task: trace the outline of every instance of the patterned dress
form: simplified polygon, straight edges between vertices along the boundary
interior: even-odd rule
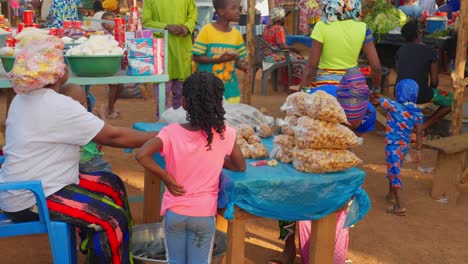
[[[54,1],[50,9],[48,21],[50,21],[50,27],[55,27],[59,28],[63,27],[63,21],[66,20],[78,20],[77,0],[55,0]]]
[[[423,116],[421,110],[413,103],[409,102],[402,104],[394,101],[383,98],[380,101],[382,107],[387,110],[387,121],[385,143],[387,144],[385,149],[387,170],[387,177],[393,188],[402,188],[402,182],[400,176],[401,169],[405,155],[408,153],[410,141],[410,135],[415,125],[422,124]]]

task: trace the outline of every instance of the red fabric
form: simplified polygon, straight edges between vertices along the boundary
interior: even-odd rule
[[[281,45],[286,45],[286,35],[283,26],[277,25],[272,25],[270,26],[269,26],[265,29],[263,34],[263,38],[269,45],[273,47],[277,47]]]

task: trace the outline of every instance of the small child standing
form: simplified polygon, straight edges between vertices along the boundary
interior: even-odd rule
[[[123,84],[109,84],[108,105],[106,113],[106,117],[110,119],[112,119],[117,118],[120,114],[120,112],[115,109],[115,105],[124,88]],[[102,23],[103,28],[107,34],[114,35],[114,24]],[[102,16],[101,20],[108,20],[113,21],[115,17],[115,14],[111,12],[105,12]]]
[[[236,67],[245,71],[245,66],[241,59],[245,58],[247,53],[243,38],[240,32],[236,28],[232,28],[229,23],[238,21],[240,14],[240,0],[214,0],[213,2],[216,14],[218,15],[216,22],[203,26],[192,48],[193,59],[198,65],[198,71],[204,71],[213,73],[224,82],[225,87],[224,96],[228,103],[240,103],[240,91],[238,85],[238,79],[235,72]]]
[[[161,178],[166,187],[162,202],[161,213],[164,217],[164,228],[168,263],[189,263],[206,264],[210,262],[215,232],[215,220],[219,187],[220,172],[223,167],[231,170],[240,171],[245,171],[245,161],[239,148],[236,143],[236,131],[225,124],[224,117],[225,112],[222,105],[224,88],[222,81],[210,73],[200,72],[188,77],[183,85],[182,96],[182,106],[187,112],[188,123],[182,124],[174,123],[164,127],[156,137],[150,140],[137,152],[136,159],[141,165]],[[165,157],[166,170],[162,169],[153,159],[153,155],[159,152]]]
[[[419,87],[415,81],[410,79],[404,79],[397,83],[395,88],[397,101],[381,98],[380,103],[383,108],[387,110],[387,120],[385,141],[386,145],[385,151],[387,168],[387,176],[389,183],[389,191],[386,197],[387,201],[395,204],[386,211],[399,216],[403,216],[407,213],[403,201],[401,191],[402,186],[401,175],[401,168],[403,164],[404,157],[408,154],[410,143],[410,136],[414,127],[416,127],[417,133],[417,154],[415,160],[417,162],[421,160],[420,152],[422,145],[422,132],[421,125],[423,121],[423,116],[421,111],[416,105]]]
[[[101,151],[101,146],[94,142],[95,141],[91,141],[82,147],[81,152],[81,156],[79,164],[79,171],[83,173],[104,172],[113,173],[109,163],[102,158],[103,154]],[[69,97],[73,99],[81,104],[87,109],[87,105],[86,94],[83,88],[79,85],[70,83],[64,85],[60,88],[59,93]],[[104,118],[99,114],[96,115],[102,119]]]

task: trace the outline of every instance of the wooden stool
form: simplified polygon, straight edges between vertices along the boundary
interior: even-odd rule
[[[468,134],[461,134],[430,141],[423,144],[426,146],[438,150],[438,156],[436,168],[434,175],[431,196],[435,199],[439,199],[445,197],[448,199],[449,203],[455,204],[460,194],[459,189],[459,185],[463,180],[463,176],[465,169],[465,152],[468,148]]]

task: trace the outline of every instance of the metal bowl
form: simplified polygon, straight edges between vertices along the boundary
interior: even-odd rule
[[[149,246],[150,247],[157,252],[165,252],[164,234],[163,223],[154,223],[150,224],[137,225],[133,228],[132,239],[132,248],[134,263],[137,264],[168,264],[167,260],[163,259],[159,260],[148,257],[146,253]],[[215,240],[216,248],[214,249],[211,264],[222,264],[227,248],[227,234],[216,229]]]

